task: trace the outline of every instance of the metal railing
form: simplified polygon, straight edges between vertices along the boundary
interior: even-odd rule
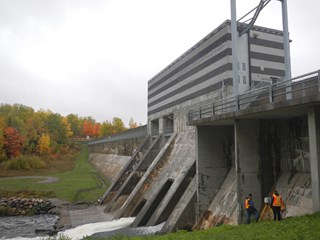
[[[88,145],[92,145],[97,144],[109,142],[124,140],[136,138],[142,138],[147,137],[147,125],[145,125],[139,127],[127,130],[123,132],[98,139],[93,140],[88,143]]]
[[[211,117],[215,115],[220,115],[226,113],[239,111],[247,108],[269,103],[277,102],[281,102],[309,95],[320,93],[320,70],[318,70],[307,74],[287,80],[265,85],[260,85],[251,90],[236,96],[217,100],[212,103],[205,104],[199,107],[189,110],[187,114],[187,120],[191,121],[199,119]]]

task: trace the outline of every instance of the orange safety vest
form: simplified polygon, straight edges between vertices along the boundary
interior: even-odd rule
[[[276,196],[274,193],[273,196],[273,201],[272,206],[277,207],[281,207],[282,205],[282,198],[279,194],[279,196]]]
[[[245,209],[249,209],[250,206],[249,201],[251,199],[247,198],[246,198],[244,203],[245,207]]]

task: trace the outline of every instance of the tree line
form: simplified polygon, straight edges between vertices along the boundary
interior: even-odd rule
[[[91,117],[80,117],[75,114],[70,114],[64,117],[58,113],[54,113],[49,110],[43,110],[35,111],[33,108],[19,104],[0,104],[0,162],[17,157],[21,155],[34,155],[38,156],[58,152],[69,143],[71,139],[82,139],[102,137],[122,132],[128,129],[120,118],[114,117],[112,122],[106,121],[100,123]],[[129,129],[137,127],[137,123],[131,118],[129,122]]]

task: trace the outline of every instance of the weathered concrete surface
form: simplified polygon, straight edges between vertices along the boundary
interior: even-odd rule
[[[154,226],[171,219],[172,213],[175,212],[174,218],[175,222],[168,221],[166,229],[191,229],[196,219],[196,191],[195,176],[196,172],[195,155],[195,131],[184,131],[186,132],[173,133],[162,145],[160,140],[166,138],[159,136],[150,146],[148,151],[141,155],[142,160],[131,169],[129,174],[121,186],[112,193],[111,199],[105,206],[108,212],[113,214],[115,219],[122,217],[129,217],[136,216],[136,219],[131,226]],[[124,176],[126,171],[122,171],[120,175]],[[185,221],[186,215],[190,221]]]
[[[222,224],[232,224],[234,225],[238,223],[238,213],[239,211],[237,202],[237,182],[235,169],[233,166],[228,173],[228,174],[215,197],[206,211],[194,227],[194,229],[205,229],[221,225]]]
[[[282,196],[286,206],[286,210],[283,215],[285,217],[289,217],[302,215],[314,212],[313,207],[312,195],[311,182],[311,177],[310,173],[297,173],[293,175],[290,173],[283,173],[276,184],[276,188]]]
[[[162,171],[163,173],[163,167],[167,165],[168,158],[165,157],[171,152],[173,142],[177,134],[173,134],[167,141],[158,154],[153,160],[146,170],[142,172],[141,176],[139,177],[139,181],[134,187],[134,188],[128,197],[127,201],[122,205],[118,217],[124,217],[135,216],[139,210],[139,203],[141,207],[142,205],[143,196],[146,191],[150,190],[151,185],[157,178]],[[139,174],[139,172],[136,173]]]
[[[112,154],[92,153],[89,156],[89,160],[103,175],[105,177],[111,182],[113,181],[129,160],[131,158],[127,156],[116,155]]]
[[[116,180],[109,189],[106,193],[103,198],[103,203],[107,203],[106,207],[105,212],[112,212],[121,207],[132,192],[151,164],[162,148],[164,143],[162,136],[163,135],[159,135],[156,139],[147,138],[149,139],[143,143],[129,161],[128,163],[120,173]]]
[[[169,151],[161,157],[163,159],[158,167],[156,166],[146,180],[147,185],[144,183],[143,188],[147,187],[147,188],[142,197],[144,199],[145,203],[143,207],[140,211],[132,225],[133,226],[156,225],[167,220],[170,215],[177,205],[183,194],[188,187],[196,172],[195,163],[195,131],[185,131],[177,133],[176,138],[170,144],[170,151]],[[155,171],[158,171],[157,176],[151,183],[147,183]],[[177,226],[177,228],[188,228],[184,222],[184,226]]]
[[[295,174],[287,172],[282,174],[277,183],[274,189],[275,189],[282,195],[285,206],[285,210],[282,215],[284,218],[289,217],[299,216],[301,215],[314,213],[312,197],[311,180],[311,173],[295,173]],[[261,213],[261,219],[268,219],[273,220],[273,214],[272,210],[269,206],[265,206],[265,209]]]
[[[197,201],[196,200],[196,196],[197,186],[196,177],[194,177],[190,183],[188,187],[172,212],[165,223],[161,230],[162,233],[166,233],[178,230],[183,228],[184,226],[189,230],[190,226],[192,226],[196,221],[196,205]]]
[[[198,211],[201,216],[205,212],[218,191],[234,161],[232,157],[233,155],[232,149],[233,145],[233,127],[229,126],[202,126],[198,128],[197,135],[197,150],[198,154],[197,159],[198,203]]]

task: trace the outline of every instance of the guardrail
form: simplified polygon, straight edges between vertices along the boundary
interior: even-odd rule
[[[235,96],[228,98],[218,100],[211,103],[206,104],[196,108],[189,110],[187,114],[187,119],[189,122],[194,120],[211,117],[215,115],[219,115],[230,112],[234,112],[246,109],[246,108],[274,102],[279,102],[301,97],[313,94],[320,93],[320,70],[318,70],[313,72],[296,77],[289,80],[281,81],[265,86],[260,86],[257,88]]]
[[[147,125],[146,125],[132,129],[127,130],[123,132],[98,139],[93,140],[88,143],[88,145],[98,144],[103,143],[115,141],[126,140],[128,139],[139,138],[147,137]]]

